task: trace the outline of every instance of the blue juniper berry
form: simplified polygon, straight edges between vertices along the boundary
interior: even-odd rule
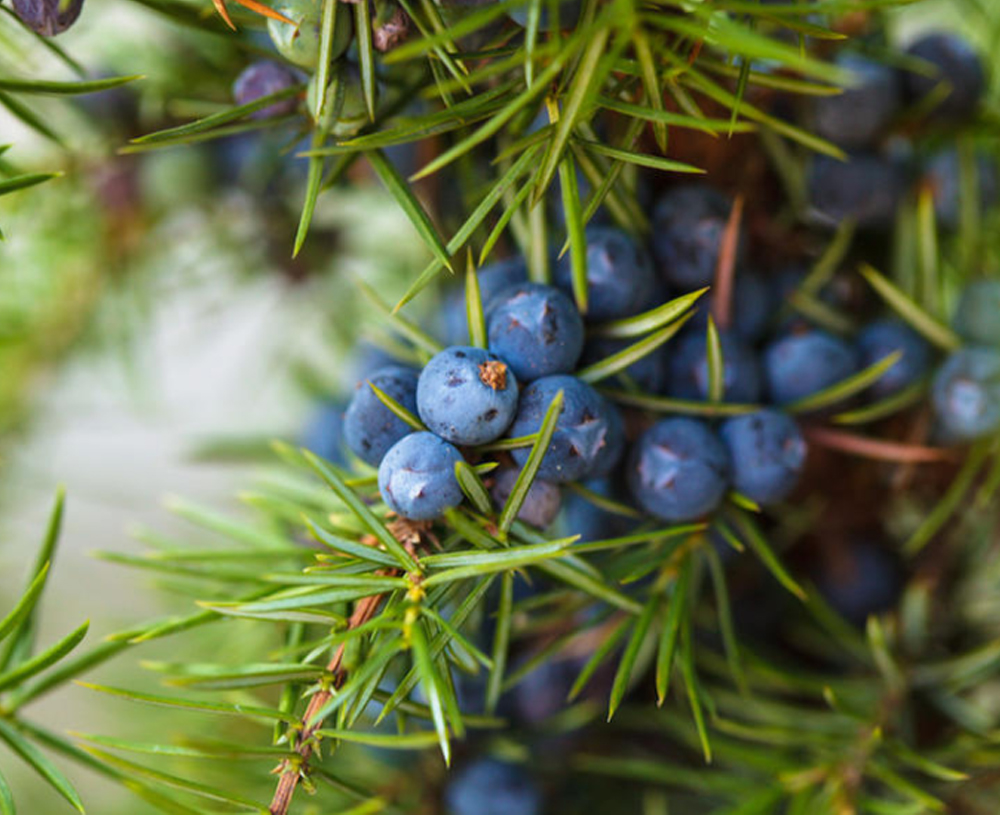
[[[246,105],[294,86],[297,82],[297,77],[291,69],[280,63],[270,60],[260,60],[249,65],[238,76],[233,87],[233,96],[237,105]],[[289,114],[295,110],[297,102],[294,98],[288,98],[274,103],[251,114],[249,118],[264,119]]]
[[[302,446],[324,459],[339,466],[346,466],[348,462],[348,450],[344,436],[344,421],[345,409],[342,404],[335,402],[328,402],[319,406],[310,417],[302,433],[301,442]]]
[[[455,464],[462,460],[461,453],[452,445],[430,432],[415,432],[404,437],[394,444],[384,456],[378,470],[378,483],[380,492],[387,505],[400,516],[413,520],[432,520],[461,503],[463,494],[455,476]]]
[[[901,101],[901,89],[897,73],[893,68],[852,53],[841,53],[835,62],[838,67],[851,72],[855,81],[841,95],[818,97],[813,106],[813,123],[816,134],[841,146],[853,149],[871,146],[885,130],[898,109]]]
[[[644,249],[622,230],[614,227],[592,227],[587,230],[587,266],[588,300],[587,319],[594,321],[612,320],[633,315],[641,311],[651,298],[656,286],[656,280],[651,260]],[[555,265],[555,284],[570,296],[573,297],[571,256],[568,252]]]
[[[927,161],[922,178],[922,184],[929,188],[933,198],[936,222],[945,228],[953,229],[958,226],[961,214],[961,164],[958,151],[951,147],[937,152]],[[975,178],[978,206],[981,214],[996,203],[1000,186],[996,164],[991,157],[984,153],[978,153],[975,158]]]
[[[795,421],[784,412],[767,409],[731,418],[723,423],[719,433],[729,452],[733,485],[737,491],[759,503],[765,505],[784,499],[798,483],[807,456],[807,445]]]
[[[83,0],[13,0],[12,4],[14,12],[25,25],[37,34],[48,37],[52,37],[64,32],[74,24],[79,17],[83,6]]]
[[[719,505],[728,487],[730,464],[726,448],[707,424],[695,419],[680,417],[661,420],[644,433],[633,449],[628,471],[628,477],[633,496],[645,511],[667,522],[682,522],[694,520],[711,512]]]
[[[930,117],[941,122],[959,122],[972,116],[976,111],[986,88],[986,79],[982,63],[977,54],[965,40],[951,33],[934,33],[920,39],[907,49],[907,54],[930,63],[936,71],[931,75],[910,70],[903,74],[904,87],[910,102],[918,102],[927,97],[940,85],[945,84],[945,96],[930,112]]]
[[[846,218],[854,218],[859,228],[877,230],[889,227],[893,222],[905,189],[905,175],[901,167],[894,159],[873,153],[857,153],[849,156],[847,162],[825,155],[815,156],[807,174],[809,196],[814,215],[819,223],[834,227]]]
[[[488,339],[490,350],[506,361],[520,382],[529,382],[538,378],[572,371],[582,352],[584,337],[583,321],[572,300],[559,289],[541,284],[528,283],[506,288],[498,294],[492,306],[488,321]]]
[[[444,804],[446,815],[541,815],[543,808],[542,791],[525,769],[520,766],[489,758],[480,758],[457,772],[450,780],[444,792]]]
[[[548,527],[555,519],[561,507],[561,492],[557,484],[535,477],[516,518],[530,525],[543,529]],[[498,510],[502,509],[511,493],[520,471],[512,468],[504,468],[498,471],[491,490],[491,494]]]
[[[961,294],[953,321],[954,328],[960,335],[972,344],[988,346],[1000,346],[1000,280],[990,279],[979,279],[968,283]]]
[[[962,441],[970,441],[996,431],[1000,426],[1000,350],[978,346],[970,346],[955,351],[938,370],[933,383],[932,398],[936,414],[946,438]]]
[[[522,256],[514,256],[481,267],[477,273],[481,301],[484,313],[488,316],[498,293],[511,286],[528,282],[526,263]],[[463,345],[469,341],[469,330],[466,305],[466,294],[463,287],[455,287],[446,293],[441,309],[443,339],[449,345]]]
[[[927,373],[930,365],[931,350],[927,341],[901,320],[889,318],[875,321],[864,327],[857,338],[860,368],[865,368],[883,359],[896,351],[903,351],[903,356],[878,379],[868,390],[875,399],[886,398],[900,392],[916,382]]]
[[[720,247],[732,206],[726,197],[713,188],[701,185],[683,185],[669,190],[657,202],[652,214],[653,230],[652,249],[660,274],[670,283],[684,292],[710,285],[714,279]],[[742,240],[738,247],[742,252]]]
[[[388,366],[378,370],[358,384],[345,414],[344,435],[348,446],[360,459],[376,467],[390,447],[412,431],[411,427],[386,407],[368,384],[373,384],[409,411],[416,413],[416,394],[418,374],[415,370],[402,366]]]
[[[706,400],[709,396],[710,377],[705,332],[694,331],[686,334],[677,346],[670,361],[670,394],[676,398],[692,400]],[[759,399],[761,392],[761,369],[757,354],[739,338],[729,333],[719,334],[723,363],[722,369],[725,401],[736,403],[753,403]]]
[[[814,329],[786,335],[772,342],[765,350],[763,357],[763,365],[768,394],[775,404],[788,404],[815,394],[853,375],[857,370],[857,355],[855,349],[847,342],[823,330]]]
[[[511,437],[527,436],[538,432],[551,402],[561,389],[564,394],[564,402],[550,446],[542,459],[537,477],[559,483],[576,480],[588,476],[601,459],[602,450],[609,445],[609,436],[612,431],[608,414],[608,403],[591,387],[577,378],[567,375],[554,375],[537,380],[523,389],[517,414],[509,432]],[[513,449],[512,457],[522,467],[530,455],[531,447]]]
[[[441,351],[428,362],[419,376],[416,398],[417,409],[421,419],[430,430],[450,442],[461,445],[482,444],[499,438],[507,429],[514,417],[518,403],[518,385],[514,375],[500,358],[484,349],[467,346],[456,346]]]

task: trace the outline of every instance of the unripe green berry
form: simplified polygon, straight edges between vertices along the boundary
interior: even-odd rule
[[[314,71],[319,63],[322,22],[322,0],[282,0],[273,6],[274,10],[293,21],[294,25],[272,18],[268,19],[268,29],[272,42],[281,55],[298,66]],[[337,2],[335,26],[330,59],[335,59],[344,53],[351,41],[353,30],[352,14],[347,3]]]
[[[369,120],[365,102],[360,73],[355,65],[345,64],[339,72],[335,72],[327,91],[324,105],[326,114],[335,114],[329,132],[336,137],[346,137],[355,135]],[[319,122],[317,78],[315,74],[308,84],[307,95],[307,107],[314,120]],[[338,96],[342,97],[339,101],[339,110],[334,107],[338,104]],[[343,87],[341,91],[338,84]]]

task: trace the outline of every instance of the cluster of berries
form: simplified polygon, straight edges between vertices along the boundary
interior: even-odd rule
[[[414,520],[433,519],[461,502],[463,495],[455,476],[455,463],[469,456],[479,463],[506,435],[512,463],[522,468],[532,448],[516,441],[537,435],[553,398],[562,391],[563,407],[523,509],[521,518],[544,528],[560,510],[560,484],[583,481],[593,491],[607,494],[623,460],[632,499],[645,513],[673,523],[699,518],[714,510],[731,487],[760,505],[780,501],[795,487],[805,462],[807,446],[797,422],[781,408],[806,399],[899,350],[904,354],[871,389],[874,398],[886,398],[914,384],[926,373],[931,357],[927,344],[902,322],[887,320],[871,323],[853,343],[782,314],[782,293],[800,281],[801,271],[765,276],[748,271],[737,275],[733,293],[739,308],[729,330],[708,329],[708,318],[696,313],[674,342],[659,346],[617,374],[618,386],[601,393],[573,373],[620,352],[625,341],[601,336],[603,328],[639,314],[649,315],[666,302],[668,291],[711,283],[730,206],[724,197],[707,187],[679,187],[665,193],[653,213],[657,238],[651,256],[623,232],[608,226],[591,227],[587,236],[587,320],[575,306],[568,258],[555,263],[554,286],[529,282],[525,264],[517,257],[480,269],[478,278],[489,349],[457,344],[467,332],[465,295],[446,299],[441,334],[452,344],[433,357],[421,372],[398,365],[382,366],[359,384],[344,416],[343,436],[350,451],[378,469],[382,498],[396,513]],[[648,425],[644,415],[617,407],[638,386],[645,394],[671,396],[681,408],[727,402],[747,407],[715,427],[700,419],[678,415]],[[517,479],[517,469],[503,466],[493,479],[494,496],[502,503]],[[711,333],[718,338],[721,393],[711,394]],[[418,418],[426,430],[414,431],[414,421],[403,412]],[[778,334],[759,347],[773,324]],[[755,410],[766,394],[773,406]],[[628,456],[626,435],[635,436]]]
[[[931,191],[938,224],[953,229],[959,220],[959,159],[953,140],[947,138],[943,149],[934,135],[968,123],[978,110],[986,87],[985,73],[976,52],[962,39],[950,33],[934,33],[915,42],[900,56],[906,68],[898,69],[845,50],[833,63],[853,75],[854,83],[842,94],[813,100],[803,113],[803,124],[825,139],[848,152],[848,162],[827,156],[816,156],[809,171],[808,184],[814,219],[820,223],[834,224],[850,216],[864,229],[881,230],[894,224],[901,203],[913,183]],[[980,201],[987,204],[997,194],[997,170],[984,155],[978,159]],[[914,142],[913,134],[930,137]]]

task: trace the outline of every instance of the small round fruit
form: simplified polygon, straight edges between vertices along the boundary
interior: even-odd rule
[[[1000,280],[980,279],[967,284],[961,295],[953,321],[954,329],[970,343],[988,346],[1000,346]]]
[[[613,227],[593,227],[587,230],[587,244],[588,320],[601,321],[623,318],[638,313],[651,298],[656,282],[652,263],[645,250],[623,231]],[[571,255],[567,253],[557,263],[555,269],[555,284],[569,296],[573,296]]]
[[[446,815],[542,815],[543,801],[541,790],[525,769],[520,766],[487,758],[477,760],[459,771],[449,782],[444,792],[444,803]]]
[[[483,349],[466,346],[446,348],[430,360],[419,376],[416,400],[418,413],[428,429],[450,442],[461,445],[476,445],[492,441],[502,436],[514,418],[518,404],[518,387],[516,379],[505,363],[495,355]]]
[[[644,392],[655,394],[666,394],[669,380],[670,354],[670,344],[668,343],[655,349],[627,367],[611,381],[621,381],[626,377]],[[624,339],[597,337],[586,341],[580,367],[593,364],[621,351],[633,343],[635,339]]]
[[[539,379],[523,389],[517,414],[509,431],[511,437],[531,435],[539,431],[550,404],[560,390],[564,393],[563,409],[557,421],[551,444],[543,457],[537,474],[540,478],[559,483],[575,480],[588,476],[601,459],[602,450],[614,444],[613,431],[606,401],[591,387],[573,376],[557,375]],[[531,451],[530,447],[513,449],[512,456],[518,465],[523,467]]]
[[[846,162],[824,155],[815,156],[807,176],[809,196],[815,218],[822,225],[835,226],[847,218],[853,218],[859,228],[877,230],[891,226],[905,190],[905,176],[898,163],[881,155],[860,153],[849,156]]]
[[[668,282],[684,292],[711,285],[714,279],[720,247],[730,213],[731,203],[725,196],[710,187],[698,185],[686,185],[672,188],[660,198],[653,211],[652,222],[653,229],[652,250],[659,272]],[[738,254],[742,252],[742,239],[738,245]]]
[[[624,420],[619,409],[607,399],[602,397],[602,415],[607,419],[607,430],[604,443],[599,450],[588,473],[588,478],[599,478],[609,476],[618,466],[624,456],[626,443]]]
[[[644,510],[667,522],[683,522],[697,519],[713,511],[719,504],[727,490],[729,473],[729,458],[725,447],[708,425],[698,420],[686,418],[667,418],[655,424],[640,437],[633,451],[628,471],[629,483],[634,497]]]
[[[761,397],[761,369],[757,354],[733,334],[720,334],[720,347],[722,355],[723,400],[733,403],[754,403]],[[705,333],[696,331],[686,335],[678,345],[670,362],[670,381],[669,392],[676,398],[701,401],[709,399],[710,377]]]
[[[336,137],[344,138],[355,135],[369,120],[368,112],[364,97],[360,73],[357,67],[349,64],[342,67],[331,79],[326,96],[324,106],[331,116],[330,133]],[[314,121],[320,121],[318,91],[318,73],[309,80],[306,97],[307,108]],[[338,82],[342,88],[342,93],[338,88]],[[339,108],[334,107],[339,103]]]
[[[931,110],[930,117],[939,121],[956,122],[970,118],[976,111],[986,89],[986,80],[982,63],[978,55],[964,39],[949,33],[936,33],[922,38],[907,49],[907,54],[930,63],[937,70],[931,75],[908,70],[903,77],[904,87],[910,101],[916,103],[924,99],[944,83],[947,89],[943,100]]]
[[[946,436],[961,441],[972,440],[996,431],[1000,426],[1000,351],[990,348],[974,346],[960,349],[952,354],[935,375],[932,394],[934,408]]]
[[[849,622],[858,627],[864,626],[869,616],[887,611],[895,605],[904,586],[900,564],[894,556],[884,548],[868,541],[850,541],[847,545],[835,547],[824,559],[822,573],[816,577],[817,588],[828,604]]]
[[[735,417],[724,422],[720,429],[720,435],[729,452],[733,484],[736,490],[764,506],[784,499],[798,483],[807,456],[807,445],[795,421],[783,412],[767,409],[750,414]]]
[[[323,0],[280,0],[272,6],[273,10],[290,20],[292,24],[271,18],[267,22],[269,35],[277,51],[289,61],[305,69],[315,69],[319,63]],[[345,52],[352,40],[353,16],[347,3],[337,3],[335,29],[330,58],[335,59]]]
[[[558,515],[561,505],[561,493],[558,485],[535,477],[517,514],[518,519],[530,525],[543,529],[548,527]],[[519,474],[518,470],[506,467],[498,472],[491,490],[493,500],[498,510],[502,509],[509,498]]]
[[[903,356],[870,387],[869,391],[874,398],[881,399],[898,393],[916,382],[928,372],[931,350],[927,342],[904,322],[894,319],[882,319],[874,322],[865,327],[858,336],[859,367],[863,369],[878,362],[896,351],[902,351]]]
[[[813,106],[814,131],[820,136],[841,146],[853,149],[871,146],[884,131],[899,108],[902,92],[896,71],[890,67],[855,54],[843,53],[835,60],[837,67],[851,72],[855,80],[842,94],[817,98]]]
[[[954,229],[959,225],[962,208],[962,169],[958,152],[954,149],[945,149],[934,154],[927,163],[921,180],[923,185],[929,188],[933,199],[936,222],[945,228]],[[1000,183],[997,165],[991,156],[985,153],[978,153],[975,158],[974,171],[979,214],[983,214],[997,202]]]
[[[84,0],[13,0],[12,5],[15,14],[26,26],[39,35],[47,37],[53,37],[65,31],[73,25],[81,14]]]
[[[383,499],[389,507],[399,515],[410,520],[433,520],[461,503],[463,495],[455,475],[455,464],[463,459],[460,452],[452,445],[430,432],[416,432],[403,437],[388,450],[378,468],[378,486]]]
[[[411,412],[416,412],[416,396],[418,373],[412,369],[402,366],[388,366],[379,370],[358,384],[345,414],[344,425],[345,439],[349,448],[362,460],[373,466],[377,466],[390,447],[412,431],[411,427],[386,407],[368,384],[374,385]]]
[[[563,526],[565,535],[580,535],[580,542],[589,542],[621,536],[628,533],[636,524],[635,518],[600,507],[590,499],[576,492],[568,491],[564,498],[564,517]],[[582,481],[582,486],[601,497],[621,501],[620,488],[612,478],[603,477]]]
[[[748,270],[739,270],[735,276],[730,313],[730,332],[747,343],[757,343],[765,333],[777,309],[773,287],[758,273]],[[693,328],[705,328],[713,306],[712,293],[708,292],[696,304],[697,310],[687,325]]]
[[[348,463],[347,448],[344,437],[344,406],[337,403],[325,403],[318,408],[309,419],[303,432],[301,440],[302,446],[324,459],[339,466],[344,466]]]
[[[499,292],[511,286],[528,282],[526,263],[522,256],[514,256],[481,267],[477,273],[481,301],[484,314],[488,316]],[[460,286],[450,290],[445,297],[442,309],[443,331],[445,342],[450,345],[461,345],[469,342],[469,332],[466,303],[466,294],[464,288]]]
[[[582,352],[584,337],[583,321],[572,300],[557,288],[540,284],[526,283],[502,290],[497,296],[488,319],[489,348],[508,363],[520,382],[528,382],[539,378],[572,371]]]
[[[763,368],[768,391],[772,401],[777,404],[788,404],[815,394],[853,375],[857,370],[857,359],[855,350],[849,343],[822,330],[817,329],[790,334],[771,343],[765,350],[763,357]]]
[[[233,87],[233,97],[237,105],[248,105],[260,99],[293,87],[299,82],[296,76],[287,66],[271,60],[262,60],[253,63],[246,67],[237,78]],[[250,119],[265,119],[292,113],[297,105],[295,98],[288,98],[274,103],[251,114]]]

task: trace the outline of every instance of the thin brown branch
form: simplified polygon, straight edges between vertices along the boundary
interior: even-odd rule
[[[723,332],[729,328],[731,320],[735,270],[739,241],[739,236],[744,204],[743,194],[738,194],[735,199],[720,244],[712,295],[712,315],[719,329]]]
[[[322,727],[323,719],[317,715],[343,685],[347,678],[347,670],[342,664],[346,646],[345,641],[338,646],[327,666],[327,673],[330,677],[329,685],[313,695],[302,718],[302,728],[295,737],[294,748],[297,758],[284,760],[277,770],[279,778],[269,809],[270,815],[287,815],[299,782],[308,771],[308,763],[314,752],[316,732]],[[430,537],[430,524],[412,522],[401,519],[389,524],[389,530],[413,556],[417,545],[425,536]],[[359,628],[374,617],[385,595],[380,594],[363,598],[357,602],[348,622],[348,630]],[[380,576],[398,576],[400,572],[396,569],[384,569],[377,572]],[[372,546],[376,543],[373,538],[368,541]]]
[[[881,440],[823,427],[813,427],[805,428],[804,433],[809,443],[860,457],[897,463],[911,464],[932,463],[954,459],[954,452],[948,449]]]

